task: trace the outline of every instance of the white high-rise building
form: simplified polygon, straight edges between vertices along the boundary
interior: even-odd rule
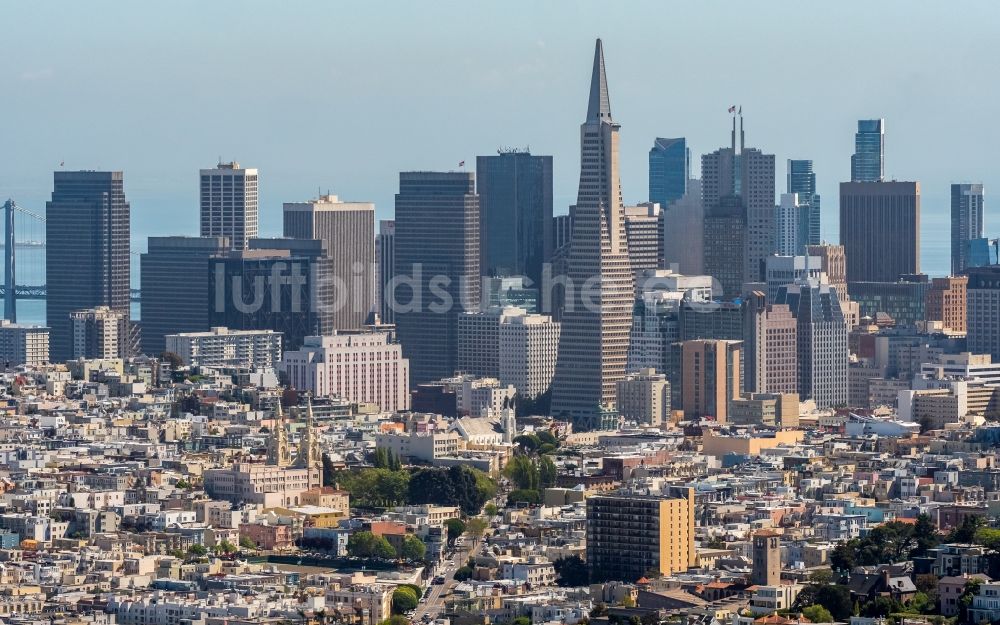
[[[73,358],[102,359],[124,358],[128,332],[127,333],[128,319],[124,314],[105,306],[76,311],[70,314],[73,332]]]
[[[546,392],[550,387],[554,375],[561,328],[560,324],[547,315],[525,314],[506,315],[501,321],[499,328],[499,377],[502,383],[512,385],[516,388],[519,395],[528,399],[532,399]]]
[[[0,321],[0,361],[7,366],[26,365],[40,365],[49,361],[49,329],[43,326],[14,323],[5,319]]]
[[[403,357],[400,345],[389,341],[389,336],[383,332],[341,332],[327,336],[307,336],[301,349],[285,352],[280,368],[287,374],[290,387],[321,397],[334,396],[353,402],[376,404],[384,411],[396,412],[409,409],[409,360]]]
[[[780,202],[775,211],[775,248],[778,254],[784,256],[792,256],[801,255],[808,242],[809,224],[808,205],[800,205],[798,193],[783,193],[780,197]]]
[[[213,327],[211,331],[173,334],[165,337],[167,351],[175,353],[188,365],[214,367],[231,367],[261,369],[274,369],[281,357],[282,343],[282,333],[271,330],[239,330],[222,327]]]
[[[200,169],[200,231],[202,237],[228,236],[234,249],[246,249],[248,240],[258,236],[258,169],[245,169],[237,162],[224,163],[220,162],[215,169]]]

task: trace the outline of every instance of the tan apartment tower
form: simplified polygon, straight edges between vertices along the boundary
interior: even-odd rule
[[[695,563],[694,533],[695,513],[694,492],[692,488],[684,488],[681,497],[670,498],[649,495],[621,494],[597,495],[587,498],[587,561],[593,582],[620,581],[632,583],[651,573],[665,576],[685,571]]]

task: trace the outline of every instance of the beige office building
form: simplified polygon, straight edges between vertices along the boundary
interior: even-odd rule
[[[95,308],[75,311],[70,314],[73,336],[73,359],[107,359],[124,358],[128,356],[128,331],[129,323],[127,315],[106,306],[100,306]]]
[[[627,420],[631,420],[643,425],[660,426],[669,421],[670,407],[670,386],[665,375],[657,373],[654,369],[643,369],[626,377],[617,383],[617,408],[620,416]]]
[[[332,280],[335,293],[333,323],[334,329],[355,329],[365,324],[369,314],[375,311],[375,229],[374,204],[367,202],[343,202],[335,195],[328,194],[311,201],[284,204],[284,236],[301,239],[321,239],[327,242],[329,255],[332,262]]]
[[[940,322],[942,331],[948,334],[957,335],[965,335],[967,327],[967,296],[968,276],[953,276],[951,277],[933,278],[932,283],[925,296],[925,317],[928,322]]]

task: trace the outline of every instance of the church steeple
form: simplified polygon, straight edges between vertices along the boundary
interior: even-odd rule
[[[611,114],[602,43],[601,39],[597,39],[596,44],[587,117],[587,122],[600,121],[611,121]]]
[[[277,404],[275,418],[272,435],[269,441],[267,453],[267,460],[268,464],[281,467],[287,467],[291,462],[287,430],[280,399]]]
[[[311,398],[310,396],[307,401],[307,414],[305,427],[300,437],[298,451],[295,463],[296,467],[310,469],[310,487],[322,485],[322,453],[320,449],[319,439],[316,433]],[[315,477],[313,471],[317,472]]]

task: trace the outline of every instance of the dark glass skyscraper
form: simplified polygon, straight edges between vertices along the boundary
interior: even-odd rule
[[[656,138],[653,146],[649,152],[649,201],[659,203],[663,209],[668,208],[670,204],[684,196],[687,190],[687,184],[690,177],[690,151],[686,144],[686,138]]]
[[[851,159],[851,182],[875,182],[884,180],[884,119],[870,119],[868,120],[858,120],[858,130],[855,136],[855,151]]]
[[[46,204],[46,244],[47,290],[46,307],[47,323],[50,328],[50,352],[53,362],[71,358],[73,337],[70,313],[76,310],[105,306],[123,314],[128,320],[130,300],[130,206],[125,197],[122,172],[76,171],[56,171],[54,175],[54,187],[51,200]]]
[[[821,220],[820,197],[816,192],[816,178],[813,168],[813,160],[804,160],[788,159],[787,164],[787,192],[798,194],[799,207],[804,207],[803,211],[807,216],[807,239],[805,245],[818,245],[821,241]]]
[[[737,297],[741,294],[745,276],[744,271],[744,260],[747,243],[746,238],[747,223],[746,212],[740,197],[730,195],[722,198],[706,211],[704,219],[704,245],[703,249],[704,257],[703,266],[706,274],[716,279],[722,288],[722,296],[727,299]]]
[[[283,333],[282,344],[284,350],[298,350],[306,336],[333,333],[337,309],[340,304],[333,278],[335,265],[329,254],[329,245],[324,239],[249,239],[247,250],[236,250],[209,259],[209,325],[241,330],[272,330]]]
[[[395,263],[394,280],[400,282],[393,290],[397,305],[395,317],[398,337],[405,357],[410,359],[411,383],[415,385],[454,375],[457,357],[457,318],[462,312],[478,310],[480,302],[479,197],[476,193],[474,174],[465,172],[401,172],[399,192],[395,198]]]
[[[140,263],[142,336],[142,349],[146,355],[156,356],[165,350],[165,335],[186,332],[200,332],[209,330],[209,304],[211,300],[209,289],[209,258],[225,253],[232,247],[227,237],[199,237],[169,236],[165,237],[148,237],[148,252],[142,254]]]
[[[527,276],[532,288],[541,288],[543,264],[551,258],[553,205],[552,190],[552,156],[534,156],[527,152],[510,151],[491,156],[477,156],[476,179],[480,205],[480,248],[482,273],[491,276]]]
[[[920,273],[920,187],[918,182],[846,182],[840,184],[840,243],[845,247],[848,282],[895,282],[901,275]]]
[[[951,269],[952,275],[957,275],[970,265],[969,260],[969,241],[983,237],[984,219],[984,188],[982,183],[951,184]]]

